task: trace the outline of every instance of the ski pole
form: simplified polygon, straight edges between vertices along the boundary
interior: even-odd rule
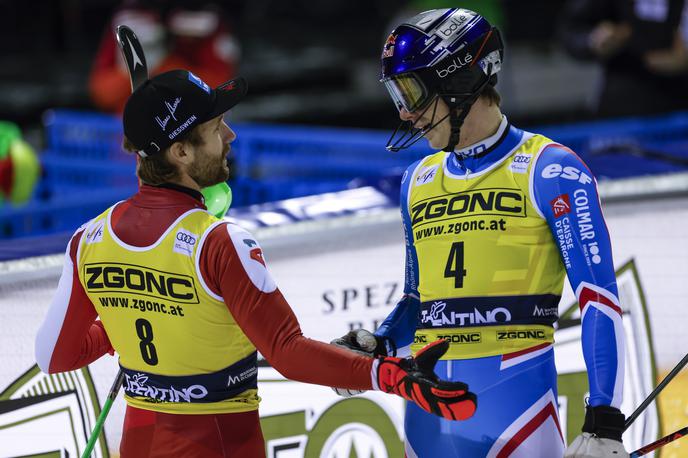
[[[630,454],[630,458],[634,458],[642,456],[647,454],[650,452],[662,447],[667,444],[676,440],[688,434],[688,425],[664,437],[644,446]]]
[[[661,382],[657,386],[640,405],[626,420],[624,427],[625,432],[636,419],[654,399],[666,386],[681,370],[688,362],[688,353],[683,358]]]
[[[87,444],[81,458],[89,458],[94,447],[95,443],[99,436],[107,416],[114,401],[117,396],[124,379],[124,374],[120,369],[111,388],[104,405],[97,420],[96,424],[90,436]]]

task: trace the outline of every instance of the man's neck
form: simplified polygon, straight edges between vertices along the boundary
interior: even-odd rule
[[[190,187],[178,183],[180,182],[168,182],[157,185],[153,187],[169,189],[186,194],[199,201],[204,204],[204,199],[201,191]]]
[[[180,173],[181,176],[176,181],[170,181],[170,183],[187,188],[189,188],[199,192],[201,192],[201,188],[188,174],[184,173]]]
[[[494,133],[475,142],[465,146],[455,148],[454,155],[459,159],[473,157],[478,158],[484,156],[495,148],[503,141],[509,130],[509,125],[505,116],[502,116],[500,123]]]
[[[457,151],[479,142],[495,134],[499,128],[503,118],[502,114],[498,106],[490,103],[480,97],[473,105],[461,128],[461,132],[460,141],[455,149]]]

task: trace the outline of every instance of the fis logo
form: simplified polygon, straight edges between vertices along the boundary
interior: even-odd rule
[[[85,243],[88,244],[97,243],[102,241],[104,233],[104,227],[105,221],[101,221],[93,227],[89,229],[85,236]]]
[[[551,207],[555,218],[558,218],[566,214],[570,213],[571,208],[570,206],[570,202],[568,194],[562,194],[557,197],[550,202]]]
[[[436,175],[439,165],[430,166],[422,169],[416,178],[416,185],[422,185],[430,183],[433,181]]]

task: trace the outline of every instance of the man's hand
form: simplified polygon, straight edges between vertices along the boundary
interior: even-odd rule
[[[332,341],[331,344],[348,349],[349,350],[369,357],[384,356],[388,356],[388,345],[385,339],[375,335],[364,329],[351,331],[345,335]],[[336,393],[343,397],[349,397],[363,393],[366,390],[352,390],[340,388],[332,388]]]
[[[379,357],[373,366],[372,376],[373,388],[388,393],[393,393],[415,403],[425,411],[450,420],[464,420],[471,417],[476,409],[476,395],[468,391],[468,387],[465,383],[440,380],[433,371],[438,360],[449,348],[449,342],[442,339],[427,345],[413,357],[402,359],[394,357]]]
[[[608,457],[619,458],[628,458],[629,456],[622,443],[622,435],[624,430],[625,416],[618,409],[608,406],[601,406],[593,407],[587,406],[585,421],[582,429],[583,433],[577,437],[567,449],[564,458],[604,458]]]
[[[622,443],[611,439],[600,438],[596,437],[590,433],[581,433],[567,449],[565,454],[565,458],[606,458],[610,457],[617,458],[628,458],[629,456]]]

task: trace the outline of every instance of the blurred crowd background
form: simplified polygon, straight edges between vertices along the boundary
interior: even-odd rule
[[[213,86],[239,74],[249,81],[249,98],[230,113],[230,123],[313,126],[391,131],[398,123],[397,113],[379,80],[379,62],[382,44],[394,25],[420,11],[435,8],[459,6],[478,11],[501,29],[506,43],[505,62],[497,88],[502,95],[503,110],[514,124],[525,128],[674,113],[688,108],[688,2],[681,0],[467,0],[460,2],[425,0],[302,0],[280,1],[264,0],[211,2],[184,0],[65,0],[25,2],[0,0],[0,120],[8,123],[13,136],[2,135],[7,129],[0,130],[0,187],[5,203],[51,198],[56,190],[45,187],[30,191],[49,171],[59,140],[50,129],[50,119],[74,124],[85,120],[50,115],[72,110],[84,113],[118,116],[130,91],[128,77],[114,38],[114,26],[127,23],[141,39],[150,69],[155,73],[178,67],[191,69]],[[677,170],[687,168],[685,148],[657,152],[654,144],[650,155]],[[9,147],[16,139],[34,151],[38,161]],[[0,214],[0,238],[21,236],[21,230],[4,228]],[[238,169],[245,177],[259,181],[268,174]],[[243,202],[254,203],[286,196],[267,194]],[[332,131],[329,144],[348,139]],[[638,146],[626,137],[624,145],[638,153]],[[20,181],[30,182],[29,191],[16,189]],[[62,167],[67,160],[55,159]]]

